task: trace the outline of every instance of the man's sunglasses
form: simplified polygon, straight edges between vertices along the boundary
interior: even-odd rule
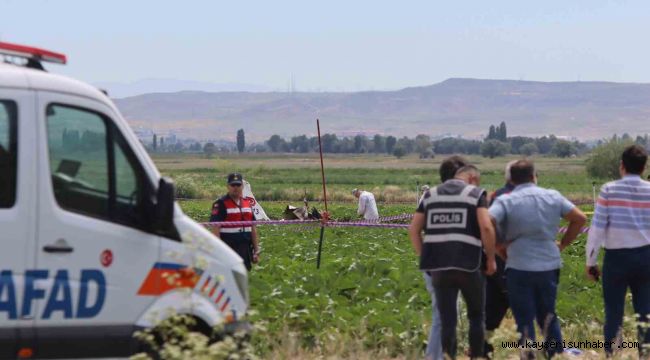
[[[241,184],[228,184],[229,186],[234,187],[241,187]]]

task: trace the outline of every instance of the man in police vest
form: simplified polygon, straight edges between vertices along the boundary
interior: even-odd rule
[[[430,331],[425,352],[425,359],[430,360],[437,360],[443,358],[441,340],[441,323],[440,316],[436,300],[435,291],[432,284],[431,277],[428,272],[423,272],[426,288],[431,297],[432,311],[432,318]],[[454,178],[459,169],[469,164],[465,158],[455,155],[447,158],[439,168],[439,174],[441,183]],[[424,196],[429,192],[430,185],[423,185],[422,194],[418,202],[418,206],[424,200]]]
[[[457,171],[455,177],[432,189],[426,193],[415,214],[409,230],[409,234],[415,251],[420,257],[420,269],[430,272],[442,324],[442,332],[441,339],[443,352],[453,359],[456,355],[457,298],[459,290],[465,299],[470,326],[469,333],[470,357],[477,358],[483,356],[484,338],[484,305],[485,301],[484,288],[485,280],[482,271],[482,258],[485,251],[485,274],[490,275],[496,271],[495,254],[495,231],[488,213],[486,192],[478,186],[480,182],[480,174],[477,168],[468,164]],[[424,240],[421,234],[424,229]]]
[[[238,173],[230,173],[227,178],[228,194],[222,197],[213,203],[211,213],[210,222],[254,221],[255,217],[253,211],[253,203],[251,198],[243,197],[242,184],[243,182],[242,175]],[[223,225],[221,226],[213,226],[212,230],[214,234],[218,236],[237,253],[242,258],[247,269],[250,271],[253,263],[259,262],[259,243],[255,224],[243,226],[237,225]]]

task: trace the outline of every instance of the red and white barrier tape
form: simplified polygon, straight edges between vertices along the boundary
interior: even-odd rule
[[[375,203],[382,205],[407,205],[412,204],[415,209],[416,204],[410,200],[394,200],[390,201],[386,200],[379,200]],[[568,199],[575,205],[593,205],[593,199]],[[212,198],[185,198],[179,197],[174,199],[177,201],[216,201]],[[358,203],[358,200],[328,200],[329,203],[352,204]],[[283,203],[288,204],[289,200],[273,200],[257,199],[258,202],[273,203]],[[317,203],[322,203],[322,200],[318,199],[314,199],[312,202]]]
[[[263,221],[235,221],[213,222],[205,222],[200,224],[208,227],[215,226],[239,226],[244,227],[254,225],[304,225],[312,223],[319,223],[319,220],[269,220]]]
[[[309,225],[318,226],[320,222],[319,220],[271,220],[267,221],[240,221],[218,222],[206,222],[200,224],[207,227],[218,226],[240,226],[242,227],[256,225]],[[409,224],[383,223],[376,221],[352,221],[348,222],[340,221],[329,221],[323,224],[327,227],[356,227],[379,228],[401,228],[405,229],[409,227]],[[589,227],[585,226],[580,231],[580,235],[589,232]],[[558,229],[558,233],[566,233],[567,227],[565,226]]]
[[[375,220],[374,221],[375,222],[395,221],[398,220],[409,220],[413,218],[413,214],[412,213],[410,214],[403,214],[391,216],[380,217],[379,219]],[[368,222],[372,222],[372,221],[368,221]]]
[[[298,220],[272,220],[268,221],[240,221],[218,222],[206,222],[200,224],[207,227],[218,226],[239,226],[243,227],[255,225],[319,225],[320,221],[318,220],[308,220],[304,221]],[[323,224],[328,227],[366,227],[389,228],[408,228],[409,224],[381,223],[377,221],[356,221],[352,222],[334,221],[329,221]]]

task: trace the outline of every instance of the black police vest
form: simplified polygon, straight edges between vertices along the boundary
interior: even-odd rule
[[[477,217],[477,205],[480,198],[486,191],[482,189],[457,180],[451,180],[439,186],[429,190],[429,194],[425,194],[422,203],[424,209],[425,219],[424,235],[420,263],[420,269],[425,271],[458,270],[472,272],[480,269],[482,254],[482,245]]]

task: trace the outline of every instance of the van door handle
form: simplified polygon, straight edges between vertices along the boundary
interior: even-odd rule
[[[73,252],[73,248],[64,240],[66,239],[57,239],[54,244],[51,244],[43,246],[43,251],[50,253],[69,253]]]

